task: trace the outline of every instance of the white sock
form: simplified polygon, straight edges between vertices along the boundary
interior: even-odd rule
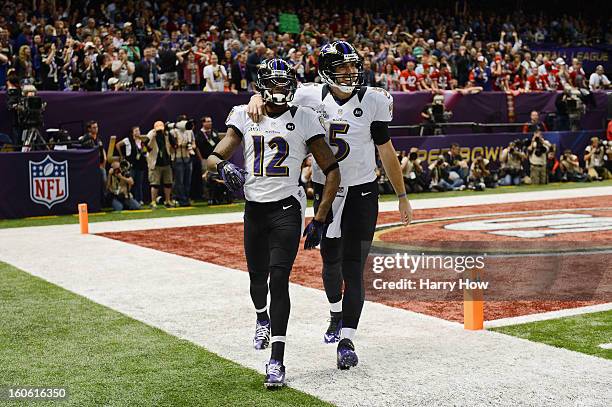
[[[277,342],[281,342],[285,343],[286,341],[286,336],[272,336],[270,342],[271,343]]]
[[[348,339],[352,341],[356,333],[356,329],[350,328],[344,328],[344,326],[341,330],[341,336],[340,334],[341,339],[347,338]]]
[[[335,303],[330,303],[330,308],[331,312],[337,313],[342,312],[342,300],[339,301]]]

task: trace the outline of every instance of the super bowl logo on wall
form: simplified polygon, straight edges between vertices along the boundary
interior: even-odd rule
[[[56,204],[66,201],[69,195],[68,168],[67,160],[60,162],[55,161],[48,155],[44,160],[37,162],[29,161],[30,189],[30,196],[32,201],[45,206],[50,209]]]

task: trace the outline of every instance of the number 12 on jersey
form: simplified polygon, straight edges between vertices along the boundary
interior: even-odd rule
[[[289,154],[289,143],[282,137],[278,136],[271,139],[267,144],[272,149],[276,149],[277,151],[265,168],[265,176],[272,177],[284,177],[289,176],[289,167],[281,165]],[[264,176],[264,150],[265,148],[263,135],[253,135],[254,161],[253,176]]]

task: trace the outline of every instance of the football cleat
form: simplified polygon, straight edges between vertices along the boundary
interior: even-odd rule
[[[274,359],[270,359],[269,363],[266,364],[266,375],[264,385],[267,388],[273,388],[280,387],[284,386],[285,382],[285,366],[281,362]]]
[[[339,342],[337,350],[337,365],[338,369],[343,370],[347,370],[351,367],[355,367],[358,363],[358,359],[357,355],[355,351],[354,345],[350,339],[344,338]]]
[[[269,344],[270,338],[270,321],[261,321],[257,320],[256,327],[255,335],[253,341],[253,345],[256,350],[262,350],[267,348]]]
[[[331,343],[337,343],[340,339],[340,333],[342,326],[342,321],[341,317],[336,317],[332,316],[329,321],[329,325],[324,335],[324,343],[328,344]]]

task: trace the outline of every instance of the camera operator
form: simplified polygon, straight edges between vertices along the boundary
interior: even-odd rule
[[[539,113],[535,110],[530,113],[530,122],[525,124],[523,127],[523,133],[532,133],[537,130],[542,131],[548,131],[546,124],[540,120]]]
[[[527,157],[522,150],[522,140],[516,140],[509,143],[508,147],[504,148],[501,153],[500,160],[501,164],[500,173],[500,179],[499,184],[503,186],[516,185],[520,185],[522,178],[524,175],[523,167],[522,163]]]
[[[583,96],[581,91],[567,84],[564,88],[564,92],[557,96],[556,102],[557,118],[557,130],[565,130],[580,131],[580,121],[587,108],[586,107],[582,100],[591,95]]]
[[[431,180],[430,189],[434,191],[463,190],[465,187],[463,179],[454,171],[450,171],[450,166],[445,160],[444,156],[439,156],[437,160],[431,163],[428,168],[429,168]]]
[[[584,159],[589,177],[593,180],[600,181],[611,178],[610,173],[606,168],[604,158],[606,155],[606,148],[600,142],[599,137],[591,137],[591,144],[585,148]]]
[[[421,113],[423,120],[421,127],[421,136],[428,135],[439,135],[444,134],[443,127],[439,124],[447,123],[452,116],[452,112],[446,111],[444,105],[444,95],[434,95],[432,103],[426,105]]]
[[[401,167],[403,175],[405,187],[408,193],[419,193],[428,190],[428,187],[422,165],[422,161],[418,158],[418,148],[414,147],[409,150],[408,155],[402,154],[401,161]]]
[[[541,131],[534,132],[531,142],[528,148],[528,153],[530,165],[530,176],[532,184],[548,184],[547,171],[547,154],[550,149],[550,143],[542,137]]]
[[[133,197],[131,193],[131,189],[134,184],[133,179],[130,174],[130,163],[126,160],[121,160],[121,162],[117,161],[113,161],[108,174],[107,189],[112,206],[115,211],[120,211],[125,209],[132,210],[137,210],[141,208],[141,206]]]
[[[195,143],[193,131],[194,125],[193,120],[187,120],[186,115],[182,115],[177,118],[177,123],[168,123],[167,126],[170,130],[171,135],[175,141],[173,145],[174,190],[176,199],[180,206],[189,206],[190,202],[189,198],[191,187],[192,163],[192,159],[195,155],[194,147]]]
[[[174,141],[172,137],[162,121],[156,121],[153,129],[148,132],[145,136],[140,137],[147,141],[149,152],[147,156],[148,169],[149,169],[148,177],[151,188],[151,208],[155,209],[157,205],[156,203],[159,189],[163,186],[164,200],[165,207],[170,207],[174,206],[171,200],[171,194],[173,181],[173,177],[171,165],[171,154],[173,147]]]
[[[572,153],[571,149],[566,149],[560,158],[559,167],[561,174],[561,180],[564,182],[584,182],[589,180],[588,176],[584,172],[580,165],[578,157]]]
[[[480,153],[476,153],[470,169],[468,180],[468,189],[479,191],[485,190],[487,186],[494,189],[497,185],[492,173],[489,169],[489,160],[484,158]]]
[[[17,145],[20,144],[22,133],[19,123],[19,115],[17,107],[19,104],[21,97],[21,86],[15,69],[10,69],[7,71],[6,88],[7,86],[6,96],[7,111],[11,112],[12,119],[11,124],[12,130],[11,137],[13,145]]]

